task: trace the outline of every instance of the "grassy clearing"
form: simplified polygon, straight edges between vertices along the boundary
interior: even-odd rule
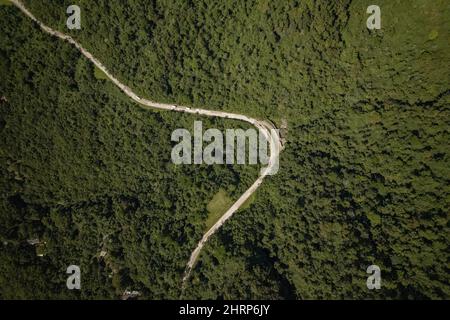
[[[255,201],[256,197],[256,193],[253,193],[243,204],[240,208],[239,210],[244,210],[250,207],[253,202]]]
[[[4,6],[12,5],[12,3],[8,0],[0,0],[0,5],[6,5]]]
[[[213,226],[216,221],[220,218],[233,203],[232,199],[228,196],[225,190],[221,189],[213,196],[211,201],[207,205],[208,214],[208,218],[206,219],[205,224],[207,230]]]
[[[94,66],[94,75],[96,79],[101,80],[107,80],[109,79],[105,73],[100,69],[98,67]]]

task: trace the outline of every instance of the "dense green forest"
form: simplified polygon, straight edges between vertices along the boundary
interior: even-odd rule
[[[94,68],[71,46],[51,38],[41,32],[16,10],[2,10],[1,93],[3,97],[1,117],[2,143],[1,154],[2,188],[0,226],[2,243],[0,273],[0,292],[2,298],[45,298],[72,297],[78,293],[65,289],[66,269],[70,264],[80,265],[84,277],[80,298],[117,297],[127,288],[141,291],[147,298],[177,298],[183,272],[191,250],[204,231],[208,212],[206,208],[214,193],[224,189],[231,198],[237,198],[257,177],[258,167],[229,166],[176,166],[171,163],[171,132],[177,128],[192,128],[195,118],[176,113],[144,111],[126,99],[112,83],[94,79]],[[45,257],[37,257],[34,247],[28,244],[27,240],[37,238],[45,242]],[[241,123],[225,123],[202,119],[205,127],[242,127]],[[101,250],[107,252],[106,257],[100,257]]]
[[[437,299],[450,298],[449,246],[450,168],[450,68],[450,7],[446,0],[378,1],[382,14],[382,29],[370,31],[366,28],[366,9],[372,2],[360,0],[321,1],[215,0],[183,1],[113,0],[88,1],[26,0],[29,9],[47,24],[72,35],[138,94],[154,100],[239,112],[287,125],[286,147],[282,154],[278,174],[266,179],[251,203],[228,221],[206,246],[183,293],[180,282],[188,256],[203,233],[208,216],[208,204],[222,189],[234,200],[257,177],[258,169],[251,166],[173,166],[170,161],[170,133],[177,127],[191,128],[196,117],[174,113],[143,110],[128,100],[110,82],[96,78],[94,69],[74,48],[41,32],[38,27],[12,6],[0,6],[0,73],[1,187],[0,236],[3,243],[0,253],[0,298],[116,298],[126,289],[141,290],[144,298],[256,299],[379,298]],[[67,265],[78,264],[83,270],[82,291],[69,291],[65,286]],[[82,30],[66,30],[66,6],[75,3],[82,9]],[[383,289],[370,291],[366,286],[366,268],[373,263],[381,267]],[[38,237],[46,242],[44,257],[38,257],[27,239]],[[237,122],[202,119],[208,126],[222,128],[243,126]]]

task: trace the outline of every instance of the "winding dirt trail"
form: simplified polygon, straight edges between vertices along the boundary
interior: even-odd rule
[[[278,164],[278,159],[282,146],[278,131],[271,123],[253,118],[240,114],[181,106],[154,102],[140,97],[136,94],[127,86],[122,83],[107,70],[105,66],[80,44],[70,36],[47,26],[35,17],[25,6],[20,0],[9,0],[27,16],[39,25],[42,30],[51,35],[59,38],[72,44],[89,60],[97,67],[105,73],[108,78],[128,96],[136,102],[144,106],[153,108],[201,115],[211,117],[216,117],[239,120],[252,124],[262,133],[269,143],[270,149],[270,157],[267,167],[263,168],[258,178],[247,191],[243,194],[203,236],[193,251],[187,264],[185,273],[183,279],[183,284],[187,280],[194,265],[203,247],[208,240],[243,204],[257,189],[261,184],[266,176],[271,174]]]

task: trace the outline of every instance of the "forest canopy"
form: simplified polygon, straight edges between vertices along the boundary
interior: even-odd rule
[[[449,6],[445,0],[426,0],[414,2],[379,0],[383,22],[381,30],[368,30],[366,26],[368,0],[319,1],[217,0],[185,1],[23,0],[33,14],[50,26],[72,35],[115,75],[139,94],[152,100],[241,113],[286,125],[286,146],[281,156],[279,173],[265,180],[253,199],[220,229],[206,246],[183,292],[180,283],[189,254],[201,237],[212,214],[220,212],[214,205],[235,200],[258,176],[257,166],[174,166],[170,161],[170,133],[178,127],[191,128],[199,116],[144,110],[128,99],[72,46],[46,34],[14,7],[0,5],[0,128],[1,132],[0,267],[0,299],[60,298],[73,299],[119,298],[125,290],[140,290],[142,299],[337,299],[344,298],[411,299],[446,299],[450,297],[449,255],[450,159],[450,77]],[[83,290],[66,290],[66,268],[74,263],[83,269]],[[66,6],[76,3],[82,10],[82,29],[66,30]],[[382,290],[368,290],[366,268],[375,263],[382,271]],[[205,126],[219,128],[247,126],[230,120],[201,118]],[[39,238],[39,246],[28,243]]]

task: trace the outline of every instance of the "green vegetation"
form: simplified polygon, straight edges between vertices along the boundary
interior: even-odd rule
[[[108,80],[108,78],[106,74],[100,69],[98,67],[94,66],[94,75],[96,79],[101,80]]]
[[[172,131],[181,127],[192,130],[196,117],[170,112],[151,112],[143,109],[126,97],[109,81],[100,81],[95,78],[93,66],[70,45],[47,36],[12,7],[0,10],[1,38],[0,128],[2,137],[0,159],[1,180],[0,217],[0,298],[38,299],[117,298],[127,289],[139,290],[146,299],[179,298],[182,277],[191,249],[202,236],[208,203],[221,186],[232,191],[233,198],[245,191],[258,175],[258,167],[228,166],[176,166],[170,161]],[[73,264],[81,266],[83,280],[82,292],[66,290],[66,268]],[[227,127],[248,128],[241,123],[202,118],[204,128],[213,127],[223,129]],[[46,245],[26,243],[30,239],[38,239]]]
[[[9,6],[14,5],[8,0],[0,0],[0,6]]]
[[[210,201],[207,206],[208,213],[208,217],[205,222],[206,230],[209,230],[220,217],[230,208],[233,203],[233,199],[229,198],[225,190],[219,188],[219,190]]]
[[[249,208],[254,201],[255,201],[256,197],[256,193],[253,193],[244,203],[241,207],[240,210],[243,210]]]
[[[65,32],[65,8],[74,2],[82,8],[82,30],[69,31],[115,75],[141,95],[155,100],[239,112],[281,123],[287,121],[286,144],[278,174],[265,180],[251,206],[241,210],[208,242],[186,286],[183,298],[313,299],[318,298],[449,299],[450,274],[448,269],[450,186],[450,43],[449,39],[450,9],[446,0],[397,1],[378,0],[382,13],[382,30],[369,32],[366,27],[366,7],[373,3],[361,0],[319,1],[226,1],[207,0],[193,1],[26,0],[31,11],[48,24]],[[12,7],[0,7],[1,96],[6,96],[0,107],[2,192],[0,222],[1,241],[7,241],[0,252],[0,298],[116,298],[125,287],[144,291],[142,298],[179,298],[180,281],[189,254],[201,236],[208,218],[206,206],[222,187],[233,200],[257,177],[257,169],[250,166],[172,166],[169,161],[171,145],[164,143],[174,128],[191,127],[195,116],[139,110],[108,81],[96,81],[92,67],[70,46],[47,36]],[[65,290],[65,268],[70,264],[81,264],[86,285],[80,293]],[[382,269],[382,290],[370,291],[366,289],[367,267],[374,263]],[[46,241],[46,256],[38,258],[26,239],[37,237]],[[201,119],[218,128],[238,125],[216,119]],[[95,258],[103,246],[109,254],[104,258]]]

